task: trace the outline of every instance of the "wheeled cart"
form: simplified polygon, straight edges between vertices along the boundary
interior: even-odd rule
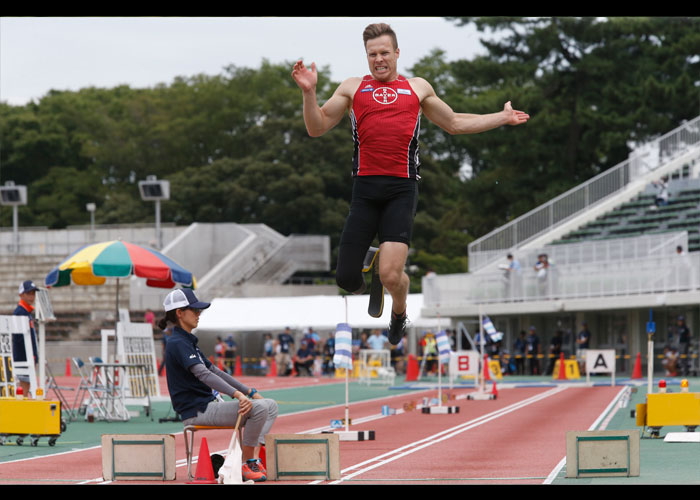
[[[32,446],[37,446],[40,438],[47,437],[49,446],[54,446],[59,436],[65,429],[65,425],[61,419],[61,407],[59,401],[22,399],[8,398],[0,398],[0,445],[4,445],[9,438],[14,437],[17,445],[22,445],[25,438],[29,438]]]

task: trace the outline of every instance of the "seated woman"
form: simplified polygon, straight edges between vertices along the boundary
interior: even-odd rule
[[[157,325],[164,330],[169,323],[173,325],[172,334],[166,345],[165,361],[167,384],[173,408],[180,416],[184,425],[234,426],[240,413],[243,432],[241,447],[243,463],[242,480],[265,481],[266,473],[259,459],[260,446],[264,443],[264,436],[268,433],[278,414],[278,406],[274,400],[264,398],[253,388],[249,388],[212,364],[197,346],[198,338],[191,332],[198,324],[200,313],[211,305],[198,300],[190,288],[171,291],[164,301],[165,316]],[[232,397],[233,401],[224,401],[216,397],[213,391]]]

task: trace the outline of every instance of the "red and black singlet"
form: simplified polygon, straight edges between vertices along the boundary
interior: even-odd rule
[[[420,124],[420,103],[416,94],[405,77],[401,76],[390,82],[379,82],[368,75],[364,77],[354,96],[350,115],[354,143],[353,164],[353,176],[377,175],[410,178],[419,178],[419,150],[418,143]]]

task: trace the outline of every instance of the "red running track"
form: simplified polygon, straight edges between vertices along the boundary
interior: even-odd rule
[[[403,411],[403,404],[437,396],[437,391],[425,391],[350,405],[352,430],[375,430],[375,441],[340,442],[341,480],[334,483],[352,484],[542,484],[566,455],[565,436],[568,430],[589,430],[620,392],[620,387],[561,387],[501,389],[496,400],[474,401],[463,398],[470,390],[446,391],[460,398],[447,404],[461,408],[457,414],[423,414],[419,410]],[[96,448],[18,462],[0,464],[0,484],[24,483],[69,484],[102,483],[101,448]],[[334,407],[280,416],[272,429],[275,434],[319,432],[326,429],[331,419],[344,417],[344,407]],[[206,436],[210,453],[223,452],[228,446],[231,431],[207,431]],[[176,438],[177,483],[187,482],[182,433],[177,433]],[[270,481],[258,485],[305,484],[313,481]],[[381,405],[398,409],[397,415],[381,416]],[[198,450],[200,437],[198,433],[195,445]]]

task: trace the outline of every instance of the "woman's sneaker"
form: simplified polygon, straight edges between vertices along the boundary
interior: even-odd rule
[[[243,464],[242,469],[242,479],[245,481],[252,480],[255,482],[261,482],[266,480],[266,472],[262,466],[258,459],[249,459]]]

